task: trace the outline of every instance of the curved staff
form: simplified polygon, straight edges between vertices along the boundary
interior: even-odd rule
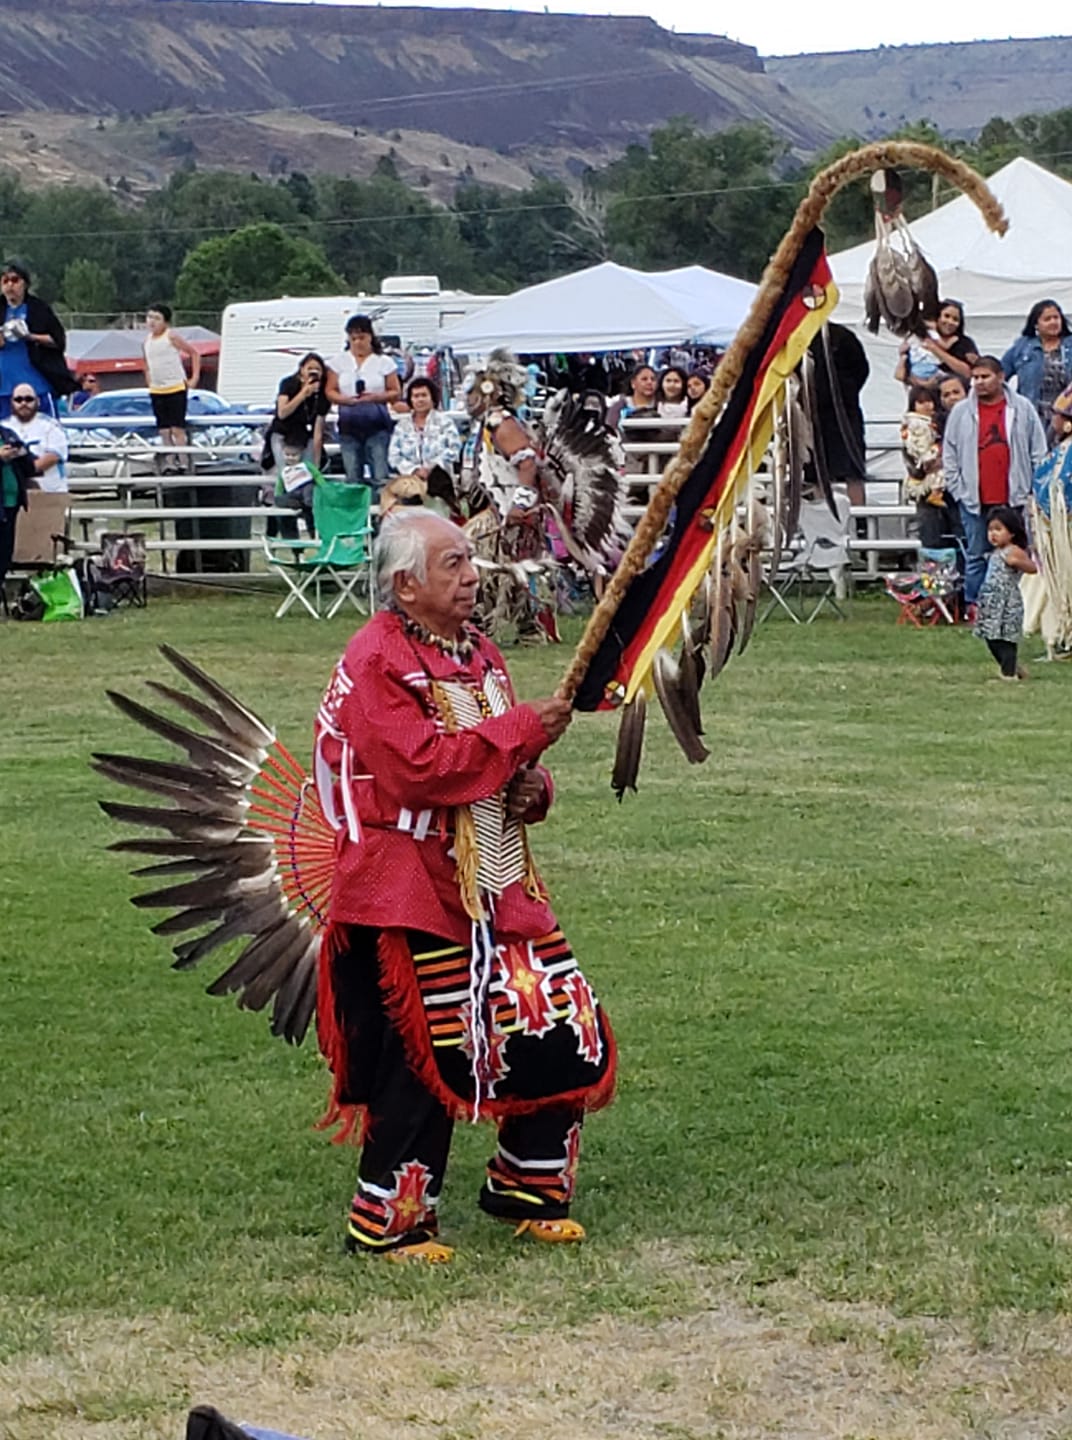
[[[790,226],[764,272],[751,308],[715,373],[709,389],[694,410],[679,447],[654,492],[626,550],[589,622],[556,693],[573,701],[592,660],[606,636],[631,582],[643,569],[665,529],[673,504],[696,464],[729,395],[740,378],[749,353],[758,342],[779,301],[796,260],[834,195],[848,183],[876,170],[903,164],[932,171],[950,180],[976,203],[990,228],[1003,235],[1009,226],[999,202],[974,169],[935,148],[913,142],[888,141],[866,146],[839,159],[816,175]]]

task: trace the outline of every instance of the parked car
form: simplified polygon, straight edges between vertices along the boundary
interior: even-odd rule
[[[73,450],[129,447],[134,440],[152,446],[160,443],[148,389],[122,389],[108,391],[92,397],[72,416],[64,420]],[[189,391],[187,411],[190,444],[205,449],[205,462],[224,461],[241,465],[257,461],[261,452],[263,429],[270,416],[250,411],[248,406],[230,403],[215,392],[197,389]],[[219,455],[221,448],[244,447],[245,453]],[[231,417],[249,414],[248,422],[229,419],[214,423],[213,417]],[[98,425],[89,424],[94,420],[108,422]]]

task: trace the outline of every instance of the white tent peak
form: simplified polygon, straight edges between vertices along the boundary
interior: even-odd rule
[[[1072,250],[1072,184],[1028,159],[1018,156],[989,178],[989,186],[1005,210],[1010,226],[1004,238],[989,230],[974,201],[962,194],[934,211],[911,222],[912,233],[924,254],[938,272],[966,272],[975,276],[1038,282],[1070,274]],[[874,249],[872,240],[830,257],[835,280],[839,285],[863,283]]]
[[[608,261],[519,291],[441,329],[439,341],[461,351],[486,351],[498,345],[508,345],[519,353],[539,353],[612,350],[673,344],[692,340],[715,344],[728,344],[749,309],[756,288],[748,282],[695,265],[658,272],[644,272]]]

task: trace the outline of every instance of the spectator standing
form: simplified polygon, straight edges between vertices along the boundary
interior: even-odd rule
[[[50,306],[29,291],[31,279],[29,270],[19,261],[8,260],[0,271],[0,291],[3,297],[3,312],[0,316],[0,421],[12,413],[11,397],[20,385],[29,385],[38,397],[39,407],[45,414],[56,415],[56,397],[71,394],[78,386],[65,363],[66,331]]]
[[[147,333],[143,346],[146,374],[150,397],[162,444],[168,446],[185,447],[188,442],[186,420],[188,388],[196,388],[200,378],[200,357],[192,345],[170,328],[172,312],[170,307],[162,303],[149,308],[146,315]],[[184,467],[184,462],[178,455],[166,456],[162,473],[179,473]],[[186,375],[184,357],[190,361],[190,380]]]
[[[686,389],[689,414],[708,391],[710,383],[710,375],[705,367],[694,367],[689,374]]]
[[[17,386],[12,398],[12,415],[6,423],[32,457],[33,479],[41,490],[55,492],[67,492],[66,463],[68,456],[68,441],[62,426],[50,416],[41,413],[39,397],[26,381]]]
[[[266,469],[271,463],[275,472],[275,484],[269,486],[264,496],[268,503],[282,504],[302,511],[309,534],[315,535],[312,507],[315,478],[298,486],[287,486],[284,470],[292,476],[294,467],[305,465],[319,474],[323,449],[324,420],[331,406],[325,392],[327,366],[319,353],[309,352],[301,360],[295,373],[280,380],[275,405],[275,413],[266,433],[266,453],[261,462]],[[278,527],[274,515],[267,518],[267,532],[270,538],[278,533],[287,539],[298,539],[296,520],[283,519]]]
[[[936,417],[939,423],[939,429],[944,434],[945,424],[949,413],[957,403],[966,398],[968,394],[968,387],[960,377],[947,375],[942,377],[939,381],[938,392],[940,407]]]
[[[895,378],[907,385],[922,384],[932,389],[937,389],[944,374],[956,375],[966,382],[970,376],[972,363],[978,352],[974,341],[964,333],[964,309],[958,300],[942,300],[933,327],[922,337],[911,337],[902,342]]]
[[[17,435],[8,426],[0,425],[0,594],[13,556],[16,523],[19,511],[26,508],[26,491],[35,481],[32,459]]]
[[[947,417],[943,445],[943,468],[948,492],[957,501],[966,544],[965,591],[968,619],[974,622],[976,606],[992,546],[987,534],[989,513],[996,507],[1008,506],[1020,514],[1031,492],[1034,470],[1047,453],[1046,436],[1034,405],[1005,383],[1001,363],[994,356],[982,356],[972,368],[971,396],[955,405]]]
[[[339,440],[346,480],[350,483],[365,483],[366,467],[374,489],[378,491],[388,477],[388,454],[392,423],[389,408],[401,397],[401,385],[394,361],[384,355],[368,315],[354,315],[346,323],[347,349],[330,361],[327,370],[326,392],[329,402],[339,407]]]
[[[1021,335],[1006,352],[1001,361],[1005,376],[1010,381],[1015,379],[1018,393],[1035,406],[1044,424],[1050,424],[1053,402],[1072,380],[1072,336],[1067,319],[1057,302],[1046,299],[1036,303],[1029,313]]]
[[[607,424],[617,427],[624,418],[656,415],[656,394],[658,381],[654,367],[642,363],[634,369],[631,376],[629,393],[616,401],[608,409]]]
[[[461,441],[453,420],[439,409],[439,391],[434,381],[425,377],[415,377],[406,390],[406,402],[410,410],[397,421],[390,439],[388,458],[390,471],[400,475],[415,475],[426,481],[432,469],[438,467],[452,475],[460,453]]]
[[[1009,506],[997,506],[990,513],[987,526],[988,539],[992,548],[978,599],[977,613],[973,633],[984,640],[1000,669],[1000,678],[1008,682],[1026,679],[1026,673],[1018,664],[1018,646],[1022,636],[1024,609],[1019,580],[1021,574],[1035,575],[1038,569],[1028,552],[1028,541],[1021,512]]]
[[[323,448],[324,423],[331,406],[326,391],[327,365],[317,352],[310,352],[302,358],[296,371],[280,380],[275,405],[275,414],[268,428],[267,437],[272,458],[277,470],[282,470],[284,447],[297,450],[303,459],[320,468]]]

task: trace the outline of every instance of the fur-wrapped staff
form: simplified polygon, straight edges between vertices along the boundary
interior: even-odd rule
[[[708,644],[711,660],[706,672],[715,676],[735,649],[744,647],[753,624],[759,552],[770,556],[769,576],[796,530],[806,463],[817,467],[820,488],[829,488],[821,471],[821,447],[801,403],[809,381],[799,368],[811,343],[832,313],[838,299],[818,226],[828,202],[845,184],[879,171],[884,204],[895,166],[917,167],[939,174],[973,198],[991,229],[1003,234],[1008,226],[1001,207],[982,179],[969,166],[928,145],[892,141],[866,146],[843,157],[817,175],[762,278],[749,315],[723,358],[591,619],[557,692],[583,710],[624,708],[621,741],[612,783],[619,796],[635,786],[644,724],[636,709],[639,697],[655,693],[688,759],[696,764],[708,753],[700,738],[698,688],[705,669],[694,662],[699,645]],[[773,437],[773,504],[767,510],[752,493],[753,479]],[[926,286],[921,271],[905,281],[915,305],[923,304]],[[680,661],[665,653],[684,635]]]

